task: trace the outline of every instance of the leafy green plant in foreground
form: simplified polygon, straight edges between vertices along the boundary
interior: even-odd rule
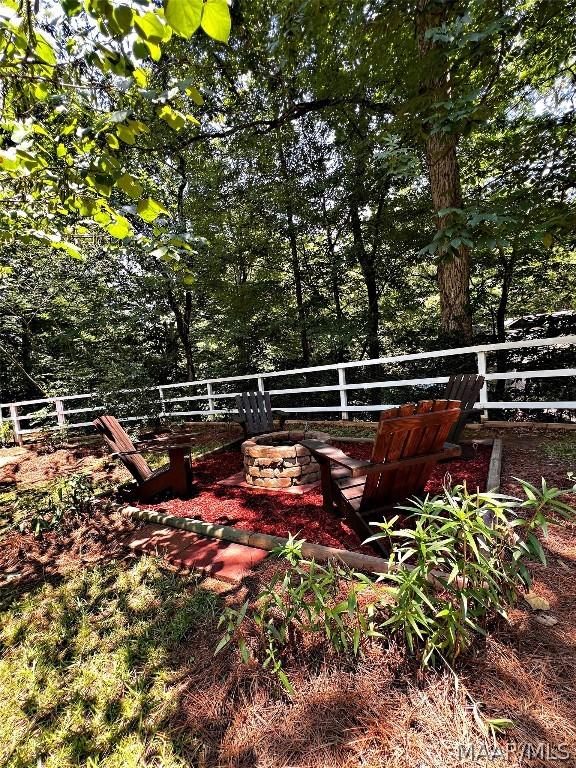
[[[335,653],[349,652],[355,656],[360,653],[363,639],[377,636],[374,621],[374,602],[359,602],[359,596],[369,590],[373,592],[374,586],[368,577],[331,562],[324,565],[304,559],[301,552],[303,542],[290,537],[286,546],[278,548],[274,553],[288,561],[289,567],[283,572],[277,571],[270,583],[256,598],[254,610],[248,614],[249,600],[238,609],[229,606],[220,617],[219,625],[226,628],[215,652],[219,652],[231,642],[236,643],[246,664],[250,658],[247,636],[243,627],[247,617],[253,622],[262,644],[263,666],[277,676],[284,688],[292,693],[292,686],[283,667],[287,654],[297,654],[303,635],[312,634],[324,638]]]
[[[400,508],[414,524],[412,528],[395,529],[396,518],[378,525],[381,530],[372,538],[387,538],[391,548],[390,572],[380,578],[393,584],[391,592],[394,600],[380,629],[403,637],[409,651],[416,654],[424,667],[440,657],[451,662],[470,646],[477,634],[484,635],[490,623],[498,616],[507,618],[507,609],[515,603],[520,593],[530,588],[531,576],[526,562],[535,560],[546,564],[545,553],[536,534],[540,532],[546,535],[551,514],[566,519],[574,518],[574,510],[561,500],[564,492],[555,488],[549,489],[543,479],[541,489],[521,480],[525,500],[494,493],[469,493],[465,485],[446,490],[443,495],[425,499]]]
[[[48,490],[43,493],[28,492],[18,496],[15,503],[14,520],[22,532],[32,532],[39,537],[43,532],[60,528],[65,516],[82,516],[89,512],[94,499],[94,490],[92,478],[87,475],[75,474],[68,477],[61,478]]]
[[[576,511],[562,501],[563,491],[548,487],[543,479],[541,489],[521,480],[525,499],[494,493],[469,493],[465,485],[445,490],[442,495],[415,500],[400,509],[413,526],[397,529],[398,516],[376,526],[380,529],[372,539],[387,539],[390,547],[389,570],[375,585],[369,577],[332,563],[324,565],[302,559],[302,542],[291,537],[286,546],[276,552],[287,560],[290,567],[278,573],[255,600],[252,611],[247,601],[238,609],[228,607],[219,621],[225,630],[215,652],[234,642],[246,663],[251,657],[249,621],[260,642],[254,655],[264,658],[263,665],[277,675],[285,689],[292,691],[284,666],[289,653],[295,655],[304,634],[322,635],[334,652],[358,655],[366,638],[386,637],[400,639],[424,667],[440,661],[450,666],[498,616],[507,618],[507,610],[531,584],[528,561],[547,562],[537,533],[547,534],[547,527],[553,518],[574,519]]]

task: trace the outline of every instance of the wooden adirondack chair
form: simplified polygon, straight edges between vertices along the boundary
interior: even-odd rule
[[[269,392],[244,392],[236,397],[236,403],[239,413],[232,418],[242,426],[244,433],[244,439],[257,435],[275,431],[274,420],[275,416],[279,419],[279,430],[283,429],[285,421],[288,415],[282,411],[272,409]]]
[[[464,374],[451,376],[444,392],[444,399],[451,400],[460,400],[461,404],[461,415],[459,419],[452,428],[447,438],[449,443],[458,443],[462,433],[466,425],[474,411],[474,405],[479,399],[480,393],[485,381],[484,376],[476,374]]]
[[[137,482],[137,495],[140,501],[148,501],[161,492],[171,491],[173,495],[183,498],[189,497],[193,492],[190,453],[192,435],[171,436],[167,439],[158,439],[134,444],[116,418],[109,415],[103,415],[93,422],[95,428],[114,452],[112,455],[119,458]],[[168,452],[169,462],[153,472],[141,454],[143,451],[158,452]]]
[[[303,440],[302,444],[309,449],[320,465],[324,509],[333,512],[335,507],[343,514],[351,528],[364,540],[375,532],[367,523],[390,516],[393,506],[422,491],[435,465],[440,459],[459,456],[462,450],[457,446],[445,446],[446,439],[451,429],[460,417],[460,401],[427,400],[382,411],[370,461],[353,459],[338,449],[320,441]]]

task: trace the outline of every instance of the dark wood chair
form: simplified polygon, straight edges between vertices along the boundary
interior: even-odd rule
[[[364,540],[376,531],[368,523],[391,515],[392,508],[409,497],[421,493],[434,467],[440,459],[460,456],[461,448],[453,445],[445,445],[448,434],[460,416],[460,401],[428,400],[389,409],[381,414],[370,460],[353,459],[335,447],[321,441],[309,440],[302,441],[319,463],[324,507],[329,511],[339,510],[353,530]]]
[[[160,493],[170,491],[173,495],[183,498],[191,497],[193,490],[190,451],[193,435],[171,435],[168,439],[160,438],[135,444],[114,416],[104,415],[96,419],[93,423],[98,432],[113,451],[112,455],[119,458],[137,482],[137,496],[140,501],[148,501]],[[153,471],[141,454],[145,452],[168,452],[169,463]]]
[[[447,400],[459,400],[461,403],[461,415],[459,419],[452,428],[447,438],[449,443],[458,443],[465,427],[471,416],[477,412],[474,408],[475,403],[478,402],[481,390],[484,385],[484,376],[476,374],[462,374],[450,377],[443,396]]]
[[[285,421],[288,415],[282,411],[272,409],[269,392],[244,392],[236,397],[236,404],[239,412],[232,419],[240,424],[244,432],[244,439],[257,435],[275,431],[274,418],[279,418],[279,430],[283,430]]]

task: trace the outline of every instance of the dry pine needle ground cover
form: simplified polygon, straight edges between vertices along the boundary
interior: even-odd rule
[[[512,612],[511,624],[497,629],[458,670],[458,686],[449,672],[417,674],[399,648],[367,645],[365,659],[355,663],[331,657],[323,647],[307,648],[289,667],[296,694],[286,698],[259,668],[242,665],[233,651],[212,656],[219,633],[216,624],[224,603],[237,604],[268,581],[275,562],[265,562],[249,581],[236,588],[174,574],[152,560],[132,558],[121,541],[132,524],[104,507],[97,514],[38,540],[14,532],[0,534],[0,569],[3,579],[0,606],[0,766],[83,766],[87,768],[215,766],[278,768],[381,766],[404,768],[468,765],[576,765],[576,531],[572,525],[553,526],[545,543],[549,567],[535,567],[534,592],[546,598],[558,623],[548,627],[524,604]],[[574,433],[548,434],[528,430],[510,435],[502,432],[504,441],[503,490],[516,491],[514,475],[537,482],[543,473],[553,485],[566,485],[566,473],[576,468]],[[113,483],[125,478],[98,450],[85,448],[38,455],[31,451],[10,462],[17,450],[0,453],[0,482],[4,500],[17,488],[83,469]],[[512,718],[515,726],[499,740],[508,755],[472,762],[459,754],[459,745],[481,747],[484,741],[467,692],[488,716]],[[565,744],[574,756],[559,763],[519,757],[523,744]]]

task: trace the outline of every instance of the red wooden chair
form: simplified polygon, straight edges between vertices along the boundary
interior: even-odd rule
[[[462,374],[449,377],[443,397],[447,400],[459,400],[461,403],[461,415],[459,419],[452,428],[447,438],[450,443],[457,443],[460,441],[461,435],[467,423],[474,412],[474,405],[479,400],[480,394],[485,382],[484,376],[476,374]]]
[[[442,459],[456,457],[462,453],[460,447],[445,443],[450,430],[460,417],[460,401],[428,400],[389,409],[381,414],[370,460],[353,459],[338,449],[322,441],[306,440],[302,441],[319,463],[324,507],[330,511],[339,510],[351,527],[364,540],[375,532],[367,523],[390,516],[394,506],[421,492],[437,462]]]
[[[161,438],[150,441],[134,443],[115,417],[104,414],[93,422],[96,429],[113,451],[112,455],[119,458],[137,482],[137,495],[140,501],[148,501],[160,493],[170,491],[173,495],[183,498],[191,497],[193,489],[190,457],[193,435],[170,436],[166,439]],[[153,471],[141,454],[145,452],[168,452],[169,463]]]

